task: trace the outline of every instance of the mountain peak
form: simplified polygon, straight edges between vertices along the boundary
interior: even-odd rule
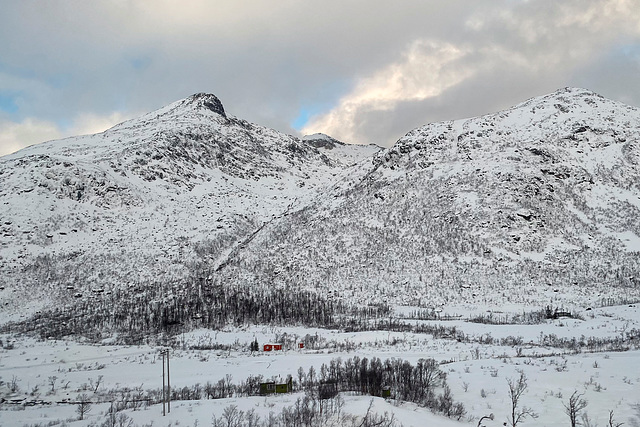
[[[512,110],[522,107],[530,108],[535,105],[540,106],[545,105],[559,107],[559,106],[574,107],[589,105],[591,110],[597,107],[599,103],[614,103],[616,102],[605,98],[601,95],[588,89],[576,87],[564,87],[546,95],[534,97],[509,109]]]
[[[346,145],[344,143],[330,136],[323,133],[315,133],[315,134],[303,136],[302,140],[317,148],[321,148],[332,149],[338,146]]]
[[[583,88],[579,87],[573,87],[569,86],[557,90],[553,93],[558,94],[563,94],[584,95],[597,95],[596,93],[588,89]]]
[[[215,95],[206,93],[196,93],[186,99],[187,103],[195,107],[208,109],[226,118],[226,114],[223,106],[220,100]]]

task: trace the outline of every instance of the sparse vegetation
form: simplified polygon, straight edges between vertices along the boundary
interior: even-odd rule
[[[208,417],[214,427],[308,426],[389,427],[400,425],[394,414],[411,413],[481,424],[490,412],[513,427],[531,422],[540,409],[547,424],[570,420],[571,426],[604,424],[606,413],[597,414],[594,421],[586,414],[587,397],[627,422],[629,396],[636,396],[640,379],[628,368],[621,377],[618,365],[633,366],[622,352],[640,349],[640,331],[634,304],[640,301],[638,230],[637,110],[604,113],[557,123],[538,122],[533,130],[511,124],[512,110],[464,121],[431,124],[406,134],[397,145],[372,157],[352,146],[352,160],[369,159],[353,168],[326,150],[230,116],[201,122],[202,115],[225,112],[211,97],[197,96],[205,108],[186,120],[171,118],[160,128],[143,120],[125,132],[103,134],[79,163],[72,147],[36,156],[17,157],[0,165],[2,254],[0,292],[6,312],[19,322],[2,322],[0,400],[2,416],[52,405],[68,411],[68,418],[47,423],[97,425],[127,427],[157,409],[162,399],[155,345],[174,349],[179,366],[171,375],[190,374],[173,382],[169,396],[185,414],[199,405],[217,409]],[[529,105],[517,114],[553,119],[572,113],[571,102],[592,106],[601,101],[566,91],[544,105]],[[262,382],[290,383],[297,396],[257,397]],[[139,357],[109,353],[122,345],[136,345]],[[278,354],[262,352],[259,343],[276,342],[284,347]],[[115,346],[94,359],[73,347],[95,354],[95,345]],[[34,359],[30,346],[57,348]],[[361,405],[356,414],[344,412],[344,400]],[[41,206],[42,216],[34,215],[25,206]],[[608,427],[622,425],[609,412]],[[44,295],[51,304],[30,306]],[[562,380],[562,384],[538,382],[538,378]],[[601,308],[622,303],[632,306],[607,310]],[[102,145],[116,150],[105,155]],[[589,158],[588,168],[577,160]]]
[[[537,418],[537,414],[530,408],[521,404],[521,399],[528,386],[527,382],[527,378],[523,372],[520,372],[519,378],[515,379],[511,378],[507,379],[510,403],[511,403],[511,411],[508,420],[510,426],[515,427],[525,420],[528,417]]]
[[[576,391],[574,391],[565,405],[564,403],[565,411],[570,419],[571,427],[576,427],[578,424],[578,416],[582,410],[586,408],[587,404],[586,400],[582,398],[583,394]]]

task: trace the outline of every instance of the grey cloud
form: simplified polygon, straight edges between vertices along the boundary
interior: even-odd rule
[[[640,84],[638,84],[640,73],[640,43],[633,45],[627,45],[620,49],[616,49],[592,60],[576,73],[575,80],[577,86],[592,87],[604,96],[629,104],[638,106],[640,98]]]
[[[638,90],[624,90],[633,84],[633,61],[607,55],[621,40],[629,45],[640,41],[637,12],[633,13],[633,0],[572,0],[565,2],[547,0],[405,1],[401,3],[376,0],[282,2],[274,1],[158,2],[118,1],[0,1],[0,91],[10,88],[21,91],[19,117],[61,122],[85,113],[107,116],[117,111],[125,115],[152,110],[197,91],[215,92],[231,114],[293,134],[291,124],[303,106],[336,103],[356,90],[362,81],[399,62],[417,39],[463,48],[467,54],[451,65],[468,72],[464,79],[427,100],[399,99],[390,110],[379,111],[374,104],[365,104],[351,120],[359,140],[389,144],[410,129],[429,121],[477,115],[574,83],[640,105]]]
[[[612,86],[612,79],[624,80],[626,86],[633,83],[632,72],[605,73],[598,70],[611,69],[616,60],[604,58],[602,54],[616,48],[621,39],[638,43],[640,39],[639,21],[640,13],[627,1],[553,3],[540,1],[523,3],[521,9],[494,10],[482,13],[466,22],[466,26],[478,33],[478,37],[467,39],[458,46],[465,54],[451,62],[447,68],[467,71],[464,78],[451,87],[424,99],[411,99],[410,92],[392,108],[376,108],[381,99],[356,93],[344,98],[341,106],[325,117],[317,117],[309,128],[321,132],[324,126],[342,139],[357,138],[356,142],[377,142],[388,146],[399,136],[413,127],[432,121],[477,115],[505,108],[529,97],[546,93],[563,86],[581,85],[609,96],[615,92],[606,89]],[[640,99],[628,90],[618,92],[617,97],[626,95],[629,103],[637,105]],[[415,76],[415,65],[408,63],[399,65],[410,76]],[[634,62],[627,59],[625,70],[634,70]],[[425,85],[432,84],[428,78],[420,77]],[[447,73],[443,72],[437,79],[447,79]]]
[[[359,115],[359,129],[365,140],[387,146],[391,145],[410,130],[428,123],[449,120],[469,118],[506,109],[518,103],[534,96],[551,92],[561,87],[562,83],[552,83],[538,81],[526,83],[522,78],[507,74],[500,76],[493,74],[494,79],[489,80],[480,76],[476,79],[464,82],[446,91],[439,96],[419,101],[408,101],[400,103],[390,112],[371,110]]]

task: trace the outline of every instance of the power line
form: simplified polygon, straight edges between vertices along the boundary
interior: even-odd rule
[[[162,396],[163,412],[163,416],[167,415],[166,414],[166,409],[165,405],[166,401],[165,392],[165,353],[164,351],[160,354],[162,354],[162,377],[163,381],[162,388]]]
[[[163,412],[163,416],[166,416],[165,403],[169,413],[170,413],[171,390],[170,385],[170,380],[169,357],[169,349],[167,348],[161,351],[162,357],[162,377],[163,381],[162,390]],[[165,359],[166,361],[166,384],[165,381]]]

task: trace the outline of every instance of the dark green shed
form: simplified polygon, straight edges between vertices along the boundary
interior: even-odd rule
[[[260,395],[275,394],[288,393],[292,391],[292,378],[286,383],[278,384],[274,381],[270,382],[260,383]]]

